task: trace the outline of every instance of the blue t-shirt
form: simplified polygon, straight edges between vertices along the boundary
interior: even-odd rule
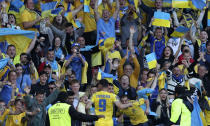
[[[11,99],[12,91],[12,86],[10,85],[4,85],[0,93],[0,99],[2,99],[7,105]]]
[[[115,37],[115,19],[112,17],[111,17],[108,22],[105,22],[101,17],[97,22],[97,38],[96,45],[97,45],[100,39],[105,39],[111,37]]]
[[[22,75],[19,77],[18,76],[16,80],[17,84],[16,82],[17,86],[17,88],[18,88],[20,93],[24,93],[24,88],[27,86],[31,86],[32,81],[31,80],[30,75],[26,74],[24,74],[23,78]],[[21,79],[22,81],[22,85],[20,88]]]
[[[74,57],[71,62],[68,66],[67,68],[72,68],[72,69],[76,74],[76,79],[80,81],[81,81],[82,70],[83,64],[80,58],[78,57]],[[68,60],[71,56],[71,54],[70,54],[66,56],[66,60]],[[85,57],[83,56],[82,57],[85,61]]]
[[[161,40],[157,40],[153,35],[152,37],[150,37],[149,41],[150,39],[150,46],[151,44],[150,50],[151,48],[151,53],[154,52],[155,52],[157,60],[161,58],[163,51],[165,47],[165,39],[163,35]]]

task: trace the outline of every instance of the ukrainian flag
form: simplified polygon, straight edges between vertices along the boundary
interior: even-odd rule
[[[148,64],[149,69],[151,69],[156,68],[157,62],[156,58],[156,54],[154,53],[155,52],[151,53],[147,55],[146,56],[146,60]]]
[[[173,37],[182,38],[180,37],[184,36],[184,34],[190,30],[190,29],[183,26],[180,26],[176,28],[176,30],[170,35]]]
[[[84,12],[88,12],[89,14],[90,10],[89,8],[90,0],[84,0]]]
[[[207,23],[208,21],[208,26],[210,26],[210,8],[208,11],[208,20]]]
[[[99,68],[97,76],[97,80],[105,79],[111,83],[114,82],[112,81],[118,79],[116,78],[118,77],[111,74],[103,72],[100,68]]]
[[[202,112],[200,106],[199,107],[197,96],[195,96],[194,99],[193,106],[193,110],[191,114],[191,126],[203,126],[203,121],[202,123],[201,115],[199,115],[203,113]]]
[[[50,2],[43,4],[41,2],[41,8],[42,12],[45,11],[55,9],[57,4],[57,1],[52,1],[54,2]]]
[[[16,54],[19,55],[23,52],[26,52],[27,51],[28,47],[30,44],[35,35],[35,32],[34,31],[20,30],[9,28],[1,28],[0,31],[0,41],[2,41],[6,40],[9,44],[13,44],[16,48]]]
[[[50,17],[54,17],[60,13],[61,13],[62,9],[61,8],[58,8],[54,9],[43,11],[41,15],[42,15],[42,18]]]
[[[154,13],[154,22],[153,20],[152,25],[166,27],[170,27],[170,20],[169,22],[170,18],[170,14],[168,13],[157,11]]]
[[[206,4],[205,0],[192,0],[192,7],[198,9],[202,10],[202,8],[203,10],[205,6],[206,8]]]
[[[191,1],[189,0],[172,0],[172,7],[175,8],[191,8],[191,7],[190,4],[191,6]]]

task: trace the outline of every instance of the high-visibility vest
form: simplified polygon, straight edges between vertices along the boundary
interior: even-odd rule
[[[65,103],[57,103],[55,104],[51,107],[50,107],[48,111],[50,123],[50,126],[71,126],[71,118],[69,114],[69,109],[71,105],[69,105]]]

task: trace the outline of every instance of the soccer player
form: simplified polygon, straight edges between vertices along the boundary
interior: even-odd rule
[[[139,99],[139,101],[131,100],[130,101],[126,95],[122,96],[121,99],[122,104],[134,103],[133,104],[133,106],[119,111],[119,115],[123,114],[127,115],[130,119],[131,124],[135,126],[148,126],[148,120],[146,115],[142,108],[139,106],[145,103],[143,102],[145,102],[143,98]]]
[[[91,107],[93,103],[95,107],[95,111],[96,115],[103,115],[106,117],[102,119],[102,118],[95,122],[95,126],[113,126],[113,122],[112,118],[113,112],[113,105],[115,104],[118,108],[123,109],[127,108],[133,105],[132,104],[132,103],[125,104],[121,104],[121,102],[120,102],[115,94],[107,92],[109,91],[108,85],[109,85],[107,80],[106,83],[102,83],[102,90],[93,94],[93,95],[90,102],[86,105],[86,110],[89,110],[90,106]]]

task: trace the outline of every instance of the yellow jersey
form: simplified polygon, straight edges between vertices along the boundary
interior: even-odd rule
[[[6,126],[23,126],[25,125],[21,122],[22,118],[26,116],[26,113],[24,112],[18,115],[9,115],[6,121]]]
[[[95,126],[113,126],[113,122],[112,118],[113,112],[113,108],[114,102],[118,101],[117,100],[117,96],[114,94],[107,92],[103,91],[99,91],[94,94],[93,95],[91,99],[92,103],[93,102],[95,106],[95,111],[96,115],[104,115],[105,117],[106,118],[102,118],[95,122]]]
[[[26,8],[21,15],[20,19],[21,17],[21,20],[22,24],[24,22],[30,22],[35,21],[38,15],[35,11],[30,10]],[[23,26],[21,27],[25,30],[36,31],[38,30],[36,28],[32,28],[24,29]]]
[[[140,105],[144,104],[144,99],[142,98],[140,99],[138,100],[140,101],[135,101],[131,100],[130,102],[133,103],[133,106],[122,110],[120,110],[120,113],[127,115],[130,119],[131,124],[133,125],[137,125],[141,123],[144,123],[148,121],[147,117],[143,110],[140,106]]]
[[[4,113],[0,116],[0,126],[2,126],[4,123],[7,115],[9,114],[10,110],[9,109],[5,109]]]

